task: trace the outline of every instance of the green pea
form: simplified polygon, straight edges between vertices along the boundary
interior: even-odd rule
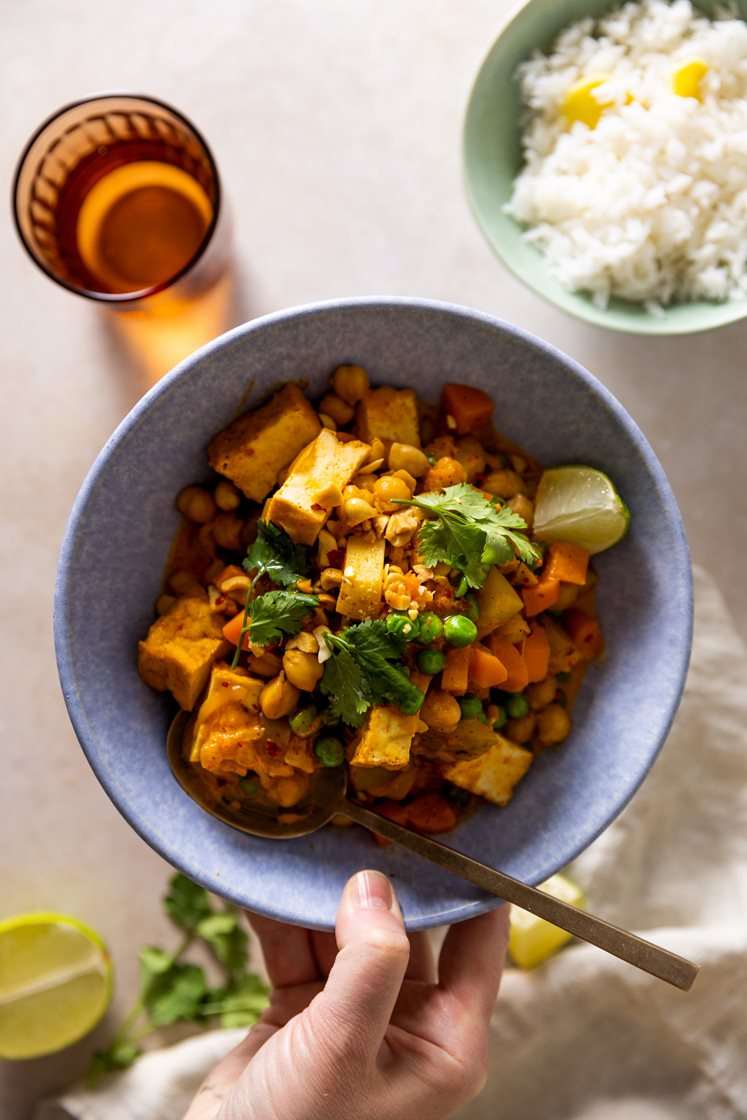
[[[392,611],[387,616],[386,621],[386,625],[388,632],[398,636],[405,637],[408,641],[413,640],[418,637],[419,631],[418,620],[411,620],[406,612],[400,612]]]
[[[443,669],[445,662],[445,656],[441,651],[433,649],[423,649],[418,652],[416,660],[419,669],[424,673],[432,676],[438,673]]]
[[[259,792],[260,787],[258,782],[252,777],[247,776],[240,779],[238,785],[242,792],[248,795],[253,795]]]
[[[325,767],[335,767],[341,765],[344,760],[344,750],[342,745],[339,740],[329,736],[319,737],[314,746],[314,750],[315,754]]]
[[[447,643],[458,648],[466,647],[477,639],[477,628],[474,622],[465,615],[452,615],[445,620],[444,627],[444,637]]]
[[[484,714],[482,702],[479,698],[468,693],[464,696],[458,699],[463,719],[477,718]]]
[[[498,714],[492,725],[493,730],[498,731],[506,724],[508,718],[505,708],[498,706]]]
[[[529,703],[523,695],[517,694],[513,694],[508,700],[506,704],[507,715],[511,718],[523,718],[529,713],[530,709]]]
[[[419,641],[424,644],[430,644],[443,636],[444,628],[443,623],[438,615],[430,611],[422,614],[419,620]]]
[[[291,716],[289,720],[290,727],[294,734],[300,737],[306,737],[311,734],[318,719],[318,711],[316,707],[312,705],[302,709]]]
[[[469,584],[465,575],[461,575],[455,589],[455,598],[459,599],[466,595],[469,588]]]
[[[479,618],[479,607],[476,595],[471,593],[464,596],[464,598],[466,605],[466,614],[469,619],[476,623]]]

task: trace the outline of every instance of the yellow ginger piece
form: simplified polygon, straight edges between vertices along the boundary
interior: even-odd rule
[[[408,389],[399,390],[386,386],[366,392],[359,404],[357,411],[357,431],[361,438],[369,442],[376,438],[381,439],[387,446],[394,442],[420,447],[420,439],[417,400],[414,390]]]
[[[677,67],[672,74],[672,89],[675,94],[681,97],[702,100],[702,79],[709,70],[708,62],[699,57],[692,57]]]
[[[144,682],[157,691],[171,691],[181,708],[185,710],[193,709],[208,680],[212,665],[226,654],[230,647],[222,633],[223,616],[212,609],[203,590],[198,589],[176,600],[169,611],[152,624],[145,640],[140,642],[138,648],[138,670]]]
[[[444,770],[444,777],[455,785],[501,806],[508,804],[515,788],[530,768],[534,757],[531,752],[496,734],[496,742],[487,752],[474,759],[457,762]]]
[[[265,515],[268,520],[284,529],[296,543],[313,545],[333,506],[339,503],[342,491],[369,454],[371,445],[355,440],[344,443],[329,429],[322,429],[318,436],[302,450],[293,463],[289,474],[282,486],[267,503]]]
[[[531,969],[541,964],[560,949],[572,939],[572,934],[535,915],[514,906],[511,909],[511,925],[509,945],[509,953],[514,964],[521,969]],[[539,889],[557,898],[580,908],[585,908],[585,899],[582,890],[568,878],[560,874],[556,874],[539,886]]]
[[[262,407],[239,418],[212,439],[209,445],[209,461],[212,468],[230,479],[249,498],[258,502],[263,500],[276,484],[278,475],[319,432],[321,426],[314,409],[296,385],[288,384]]]
[[[369,541],[361,536],[352,536],[348,540],[343,569],[343,577],[337,601],[336,609],[340,614],[359,620],[376,618],[380,610],[386,541],[382,538]]]
[[[578,121],[583,123],[591,129],[595,128],[605,109],[610,107],[614,102],[610,99],[599,97],[594,92],[610,80],[612,75],[605,73],[596,73],[578,79],[566,92],[562,105],[562,112],[570,125]]]

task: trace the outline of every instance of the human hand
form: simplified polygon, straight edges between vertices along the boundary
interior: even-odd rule
[[[250,923],[261,943],[273,988],[270,1005],[246,1039],[209,1073],[184,1120],[296,1120],[384,1120],[411,1116],[421,1120],[441,1120],[479,1093],[486,1078],[488,1024],[501,979],[508,938],[508,910],[506,906],[453,926],[446,934],[437,967],[426,932],[406,935],[397,899],[389,880],[377,871],[361,871],[347,882],[338,912],[335,934],[310,931],[249,914]]]

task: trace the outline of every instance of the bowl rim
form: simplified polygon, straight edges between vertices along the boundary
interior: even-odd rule
[[[545,275],[548,282],[557,288],[557,293],[549,292],[529,278],[495,233],[475,190],[470,170],[472,147],[469,135],[481,85],[494,55],[510,29],[537,0],[518,0],[498,22],[490,44],[484,53],[471,84],[463,117],[461,136],[461,158],[463,186],[474,221],[493,252],[507,270],[528,290],[554,308],[590,325],[624,334],[655,338],[665,338],[704,333],[741,322],[747,315],[747,298],[719,302],[703,300],[681,301],[664,309],[662,318],[646,312],[641,302],[612,299],[608,308],[596,307],[588,293],[565,288],[548,270]],[[701,322],[686,314],[688,308],[706,308],[711,310],[715,321]],[[520,237],[524,227],[513,218],[517,233]],[[611,10],[622,0],[606,0]],[[684,309],[673,317],[666,313],[676,309]],[[608,315],[610,310],[621,314]],[[544,255],[535,250],[539,259]],[[528,58],[533,47],[523,57]]]
[[[164,860],[207,889],[276,920],[295,921],[284,912],[273,911],[271,901],[265,907],[232,894],[229,884],[205,869],[195,869],[180,858],[179,844],[163,840],[145,813],[114,800],[104,779],[104,763],[94,746],[98,732],[91,726],[76,676],[68,618],[74,590],[71,585],[80,530],[88,502],[119,443],[138,426],[155,401],[168,395],[177,382],[193,373],[211,353],[232,347],[238,340],[297,317],[312,317],[354,309],[381,310],[396,308],[436,312],[472,322],[490,331],[497,329],[511,335],[522,345],[543,353],[567,367],[607,406],[638,448],[655,481],[670,504],[673,544],[676,548],[683,584],[681,592],[685,612],[681,642],[673,656],[678,660],[675,686],[660,706],[661,727],[658,745],[624,787],[624,795],[601,815],[594,828],[562,849],[562,866],[567,865],[608,828],[637,792],[664,746],[682,696],[690,657],[693,627],[693,585],[688,545],[677,501],[661,464],[640,428],[612,393],[577,361],[530,332],[484,312],[463,305],[414,297],[384,296],[356,296],[312,302],[274,311],[236,326],[189,355],[141,398],[108,438],[89,469],[73,505],[61,546],[54,595],[54,638],[57,669],[67,710],[79,744],[104,791],[130,826]],[[468,919],[503,904],[494,895],[486,894],[472,903],[455,902],[437,913],[419,915],[405,922],[411,931]],[[526,881],[541,882],[552,872],[544,869]],[[332,926],[310,923],[310,928],[328,929]],[[558,866],[556,857],[546,863]]]

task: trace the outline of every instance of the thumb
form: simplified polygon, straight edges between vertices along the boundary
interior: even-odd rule
[[[316,999],[324,1008],[325,1021],[332,1029],[337,1046],[373,1057],[378,1051],[397,999],[409,960],[410,946],[396,895],[388,878],[379,871],[360,871],[346,883],[337,916],[336,933],[339,950],[324,990]]]

